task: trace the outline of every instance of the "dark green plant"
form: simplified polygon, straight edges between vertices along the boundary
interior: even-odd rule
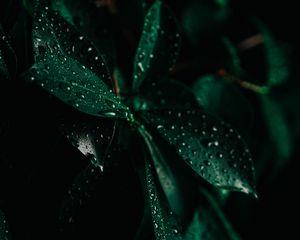
[[[283,83],[288,77],[288,64],[286,58],[264,25],[256,20],[255,22],[265,41],[266,61],[269,69],[266,84],[240,80],[248,75],[241,62],[238,51],[228,38],[223,38],[224,48],[227,52],[228,58],[226,69],[222,68],[217,74],[203,74],[191,84],[184,83],[174,77],[175,65],[180,53],[182,30],[187,32],[192,44],[197,44],[197,27],[200,32],[205,32],[208,26],[218,26],[218,21],[224,21],[229,13],[227,1],[213,1],[216,5],[204,4],[200,8],[209,15],[216,13],[217,17],[205,27],[192,25],[202,20],[194,13],[195,9],[190,7],[185,14],[190,17],[183,23],[183,29],[168,5],[162,1],[157,0],[150,4],[146,1],[133,1],[142,22],[135,25],[140,37],[132,65],[133,71],[124,68],[118,61],[118,55],[112,43],[114,34],[99,32],[98,23],[105,29],[113,24],[106,12],[97,12],[95,5],[108,4],[109,10],[113,15],[116,7],[114,1],[99,1],[83,3],[79,1],[57,0],[49,4],[45,1],[36,0],[32,5],[30,1],[23,1],[23,7],[32,19],[31,33],[33,63],[19,76],[30,87],[35,84],[50,96],[51,101],[55,101],[59,108],[67,109],[66,113],[57,111],[58,128],[74,147],[87,157],[90,163],[75,179],[62,205],[60,216],[60,225],[72,224],[77,211],[88,198],[90,183],[111,174],[127,153],[131,159],[127,164],[137,171],[144,192],[145,204],[144,216],[134,239],[147,239],[149,214],[156,239],[240,239],[222,210],[222,203],[233,190],[253,195],[257,199],[254,165],[250,151],[242,136],[248,136],[250,126],[249,121],[252,117],[248,101],[235,84],[260,94],[264,116],[280,159],[273,173],[274,175],[290,157],[292,146],[291,136],[287,127],[276,128],[275,124],[286,126],[284,113],[274,100],[268,94],[273,87]],[[0,65],[0,79],[8,82],[16,78],[13,68],[16,56],[4,29],[1,26]],[[0,225],[0,234],[6,235],[6,225]],[[283,144],[280,143],[280,138],[288,139]],[[4,216],[0,211],[0,222]]]

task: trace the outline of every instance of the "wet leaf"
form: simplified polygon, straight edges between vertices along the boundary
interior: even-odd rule
[[[139,114],[145,122],[150,125],[170,144],[176,148],[177,152],[190,167],[198,174],[207,181],[217,187],[232,190],[239,191],[256,195],[255,191],[254,176],[254,170],[252,158],[249,150],[239,134],[228,124],[200,111],[190,110],[183,111],[167,110],[162,111],[144,111]]]
[[[181,230],[175,217],[174,213],[172,213],[163,194],[161,189],[160,189],[154,174],[154,170],[152,165],[149,160],[145,165],[146,182],[147,186],[149,202],[152,218],[153,225],[155,234],[157,240],[171,240],[182,239],[181,234]]]
[[[150,155],[153,161],[154,167],[156,171],[157,176],[161,186],[165,194],[171,208],[174,213],[181,216],[183,213],[183,203],[182,194],[178,186],[178,181],[172,171],[159,149],[153,140],[151,135],[147,131],[145,128],[140,128],[140,132],[147,146]]]
[[[86,49],[78,51],[74,50],[81,46],[74,43],[71,39],[75,39],[79,42],[84,40],[83,36],[72,35],[73,31],[70,26],[57,15],[52,15],[47,6],[41,6],[37,3],[33,26],[33,44],[35,55],[35,63],[25,77],[28,81],[35,82],[49,92],[57,97],[61,100],[83,112],[93,115],[109,117],[126,117],[127,113],[127,107],[122,104],[119,99],[108,87],[103,80],[110,78],[107,69],[103,60],[99,55],[89,56],[89,51],[93,52],[93,46],[89,44]],[[99,66],[98,70],[88,63],[90,56],[94,65]],[[80,61],[82,56],[85,56],[84,61]],[[86,62],[87,66],[81,63]],[[102,72],[102,75],[95,74]]]
[[[269,132],[272,141],[275,147],[276,154],[275,163],[273,169],[275,175],[286,165],[292,154],[293,148],[293,141],[292,136],[286,116],[280,104],[267,95],[268,96],[261,96],[261,100],[265,122]]]
[[[226,217],[222,211],[222,210],[214,198],[206,190],[202,189],[201,197],[199,207],[197,208],[191,221],[185,232],[184,239],[187,240],[203,240],[201,239],[210,240],[222,239],[227,240],[238,240],[240,239],[238,235],[231,224]]]
[[[67,225],[74,224],[76,221],[77,212],[80,208],[84,207],[91,196],[96,190],[97,183],[103,178],[103,173],[96,167],[90,163],[87,167],[80,172],[74,179],[65,196],[60,210],[60,223],[63,228]]]
[[[105,160],[108,154],[108,150],[113,140],[115,129],[115,122],[109,119],[101,118],[95,118],[88,116],[82,115],[84,116],[75,115],[77,116],[71,115],[72,116],[67,115],[62,117],[60,121],[61,123],[60,127],[63,134],[64,134],[74,147],[76,147],[81,153],[85,155],[92,164],[97,167],[102,171],[104,170]]]
[[[7,221],[3,211],[0,208],[0,239],[3,240],[7,240],[11,239],[10,233],[9,230]]]
[[[81,32],[85,37],[91,41],[97,50],[101,52],[101,55],[111,70],[112,64],[115,60],[114,48],[113,47],[114,41],[112,37],[112,26],[113,26],[111,14],[108,12],[106,7],[97,7],[96,1],[87,1],[83,2],[80,0],[56,0],[51,2],[54,10],[58,11],[61,16],[69,23]]]
[[[192,88],[194,94],[197,100],[199,105],[202,107],[208,112],[221,118],[225,120],[235,127],[243,136],[247,136],[252,125],[253,121],[253,114],[252,107],[249,102],[242,94],[237,87],[231,84],[224,81],[224,79],[214,75],[204,75],[197,79]]]
[[[258,27],[262,36],[264,43],[265,56],[266,60],[267,68],[267,79],[266,84],[271,87],[279,85],[287,81],[290,71],[289,66],[289,62],[288,57],[282,46],[275,39],[272,34],[266,26],[260,21],[255,21]]]
[[[168,73],[169,69],[173,66],[178,56],[180,44],[181,41],[177,22],[170,9],[165,4],[158,0],[155,1],[155,2],[146,14],[141,38],[139,43],[134,62],[134,66],[133,93],[137,92],[143,81],[148,81],[157,76],[162,76]]]

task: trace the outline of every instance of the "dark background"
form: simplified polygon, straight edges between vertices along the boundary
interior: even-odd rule
[[[137,174],[129,165],[130,157],[124,155],[121,163],[114,172],[103,180],[96,179],[92,199],[77,213],[75,223],[68,225],[61,234],[57,217],[61,207],[61,201],[73,179],[87,164],[86,159],[68,143],[56,127],[57,112],[71,111],[52,99],[38,89],[23,83],[16,77],[13,82],[1,82],[0,93],[1,124],[0,181],[0,206],[7,216],[13,239],[113,239],[117,238],[131,239],[142,217],[143,205],[143,195]],[[226,33],[237,42],[257,33],[249,19],[255,16],[262,20],[270,29],[278,41],[288,48],[293,62],[292,74],[287,84],[278,89],[279,95],[285,92],[296,94],[299,90],[298,70],[300,56],[299,33],[299,11],[294,1],[275,2],[271,1],[246,0],[248,1],[231,1],[231,14],[229,20],[220,25],[204,30],[195,37],[200,39],[196,48],[188,36],[184,36],[183,49],[179,61],[184,62],[196,62],[200,67],[188,66],[186,70],[178,73],[178,78],[189,84],[195,77],[205,73],[216,72],[224,62],[223,50],[219,46],[219,37]],[[243,239],[292,239],[299,235],[297,222],[299,203],[298,191],[299,187],[298,168],[299,155],[297,150],[299,146],[299,116],[292,109],[299,108],[297,98],[288,105],[287,115],[294,133],[295,150],[291,160],[271,182],[268,178],[270,167],[266,167],[258,180],[258,200],[254,200],[242,194],[234,193],[225,206],[224,210]],[[26,15],[17,1],[2,1],[0,5],[1,20],[5,29],[16,35],[12,40],[19,57],[19,74],[29,67],[32,61],[28,54],[31,50],[28,33],[30,26],[30,17]],[[182,11],[189,1],[168,1],[178,17],[180,21],[184,21]],[[256,134],[256,139],[264,139],[264,125],[258,117],[252,134]],[[260,76],[259,53],[252,58],[258,60],[248,65],[253,71],[253,76]],[[14,26],[14,19],[23,14],[28,24],[24,26],[19,22]],[[260,141],[260,149],[268,146],[267,142]],[[254,158],[260,151],[252,148]],[[133,58],[133,53],[123,57],[129,59]],[[253,99],[255,108],[257,103]]]

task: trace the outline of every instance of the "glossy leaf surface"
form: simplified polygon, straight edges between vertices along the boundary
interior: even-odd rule
[[[137,92],[143,81],[148,81],[155,77],[165,75],[174,64],[179,53],[180,41],[180,36],[177,23],[169,7],[159,0],[156,0],[145,16],[145,18],[143,30],[136,54],[134,64],[133,92]]]
[[[190,167],[198,174],[211,184],[221,188],[255,194],[254,177],[254,170],[252,158],[249,150],[239,134],[228,124],[200,111],[188,110],[184,111],[166,110],[164,111],[157,111],[141,112],[141,116],[145,122],[152,126],[167,142],[175,147],[177,152]]]

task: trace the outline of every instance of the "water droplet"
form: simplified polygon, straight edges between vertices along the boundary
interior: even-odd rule
[[[204,161],[205,165],[210,166],[211,166],[211,162],[207,160]]]
[[[102,115],[102,114],[109,117],[113,117],[117,115],[116,114],[115,112],[99,112],[100,115]]]
[[[178,231],[177,227],[174,226],[173,225],[172,230],[174,234],[178,234],[179,233],[179,229]]]
[[[144,72],[144,68],[141,62],[140,63],[139,61],[138,66],[141,72]]]

